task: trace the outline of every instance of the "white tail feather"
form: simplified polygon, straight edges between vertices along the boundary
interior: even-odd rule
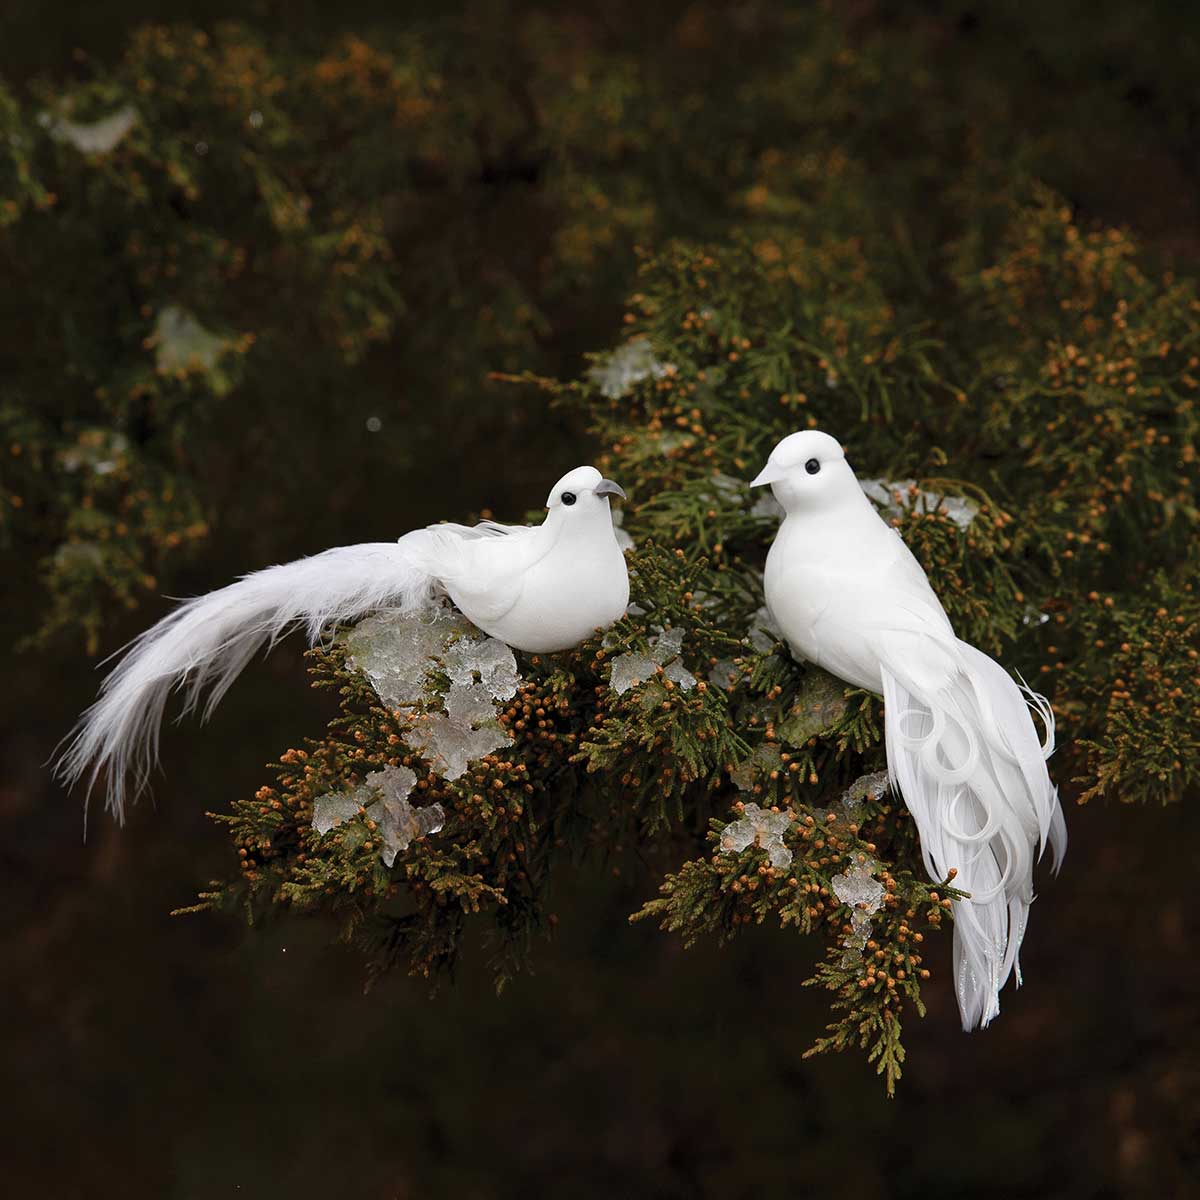
[[[889,770],[917,824],[926,870],[938,881],[957,869],[954,885],[972,896],[956,905],[954,939],[956,991],[965,1030],[985,1025],[999,1013],[999,991],[1014,972],[1020,983],[1018,954],[1033,893],[1034,847],[1051,846],[1056,871],[1066,850],[1066,830],[1059,800],[1044,763],[1054,749],[1054,718],[1045,699],[1013,681],[1004,669],[976,648],[959,641],[960,669],[935,691],[884,667],[885,731]],[[1029,709],[1041,716],[1046,740],[1040,741]]]
[[[430,563],[445,535],[434,530],[418,530],[395,543],[371,543],[332,549],[308,558],[255,572],[220,590],[186,601],[128,645],[123,658],[103,682],[99,698],[84,714],[55,765],[58,776],[71,784],[87,775],[89,795],[102,771],[107,773],[107,806],[123,824],[127,802],[143,791],[158,757],[159,730],[167,697],[175,687],[185,687],[185,713],[201,707],[206,720],[244,666],[263,645],[270,646],[293,627],[301,626],[314,644],[324,628],[386,606],[411,611],[427,601],[437,587]]]

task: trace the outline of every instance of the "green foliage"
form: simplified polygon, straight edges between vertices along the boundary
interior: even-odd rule
[[[423,974],[452,961],[464,918],[484,910],[496,917],[501,979],[547,923],[544,895],[553,862],[562,852],[635,840],[648,857],[685,859],[665,871],[660,895],[637,913],[684,937],[727,936],[769,918],[818,942],[812,983],[830,991],[834,1019],[813,1052],[862,1045],[892,1090],[903,1066],[903,1012],[922,1012],[921,983],[945,961],[925,951],[951,902],[950,880],[926,881],[912,822],[894,798],[873,799],[853,818],[841,800],[855,779],[882,765],[880,702],[792,659],[760,624],[761,566],[775,521],[744,485],[776,439],[798,424],[822,425],[843,437],[862,475],[902,470],[911,479],[879,490],[880,502],[930,574],[961,634],[1044,680],[1067,736],[1054,773],[1068,794],[1162,801],[1194,788],[1197,740],[1193,385],[1184,380],[1192,333],[1191,291],[1170,280],[1157,285],[1133,265],[1122,235],[1080,232],[1065,208],[1040,192],[1014,210],[998,263],[961,276],[953,316],[907,336],[880,315],[881,293],[854,255],[833,256],[817,271],[796,247],[785,269],[757,243],[671,248],[645,262],[630,308],[635,345],[601,356],[576,383],[521,377],[588,415],[605,447],[600,464],[631,491],[626,526],[643,545],[631,560],[636,608],[600,641],[551,661],[524,663],[525,690],[504,716],[515,742],[452,785],[426,774],[423,794],[456,814],[444,830],[413,847],[390,875],[371,859],[370,830],[340,832],[319,843],[305,825],[313,795],[357,781],[368,766],[414,759],[395,716],[372,710],[361,683],[338,668],[335,679],[366,712],[346,716],[274,793],[239,809],[241,847],[260,851],[225,897],[271,900],[393,922],[371,945]],[[648,652],[660,627],[683,631],[684,666],[701,680],[688,691],[661,668],[624,693],[608,685],[606,664],[622,654]],[[749,801],[786,818],[790,867],[775,869],[760,846],[728,853],[720,839]],[[886,893],[865,948],[850,941],[852,912],[836,899],[834,877],[868,861]],[[1083,313],[1068,351],[1032,333],[1042,292],[1076,297]],[[1109,383],[1112,341],[1144,348],[1159,331],[1143,372]],[[295,818],[286,838],[273,833],[278,803]],[[1067,393],[1053,373],[1080,359]],[[978,402],[948,381],[976,379]],[[519,833],[506,799],[519,787]]]
[[[1073,759],[1079,766],[1080,803],[1096,798],[1169,803],[1194,793],[1200,776],[1200,612],[1195,589],[1196,563],[1193,558],[1175,578],[1161,571],[1143,587],[1121,596],[1120,608],[1112,597],[1091,593],[1078,618],[1077,638],[1055,667],[1063,672],[1058,703],[1086,728]],[[1059,653],[1059,647],[1049,646],[1047,652]]]
[[[873,451],[899,464],[944,443],[960,452],[943,420],[958,396],[971,395],[956,424],[985,457],[1008,438],[1039,437],[1067,383],[1072,350],[1105,368],[1082,402],[1102,406],[1134,386],[1139,409],[1187,392],[1193,319],[1187,287],[1161,288],[1137,269],[1125,234],[1079,231],[1049,199],[1013,225],[1007,202],[1041,174],[1072,194],[1131,196],[1093,161],[1088,120],[1142,148],[1144,134],[1121,100],[1136,61],[1086,74],[1095,57],[1063,32],[1070,22],[1000,4],[989,16],[1006,35],[977,47],[960,12],[895,14],[783,6],[626,8],[606,21],[530,6],[440,15],[410,29],[343,32],[317,47],[276,28],[147,26],[111,68],[80,55],[70,81],[0,89],[0,261],[8,286],[0,306],[0,358],[22,364],[0,380],[0,443],[8,447],[0,498],[0,543],[41,558],[40,634],[79,630],[93,651],[106,620],[161,586],[218,524],[231,539],[255,535],[230,498],[285,519],[332,448],[364,456],[350,429],[368,414],[429,415],[424,396],[438,397],[448,428],[461,429],[488,370],[555,369],[607,326],[630,282],[635,248],[682,236],[703,243],[666,254],[645,289],[680,370],[716,336],[747,361],[709,365],[706,381],[788,398],[726,458],[751,457],[798,417],[830,418],[824,381],[837,381],[839,425],[853,396],[859,419],[888,425]],[[1052,519],[1059,492],[1110,494],[1129,478],[1140,523],[1153,447],[1131,450],[1126,473],[1104,477],[1124,425],[1110,417],[1071,464],[1030,444]],[[1071,104],[1005,87],[1018,33],[1043,58],[1077,63],[1090,91]],[[221,340],[220,356],[162,355],[160,318],[175,306]],[[967,295],[973,327],[952,338],[971,352],[939,361],[930,333],[938,305]],[[1167,80],[1153,48],[1181,41],[1175,21],[1147,16],[1136,43],[1188,112],[1190,75]],[[81,438],[120,439],[121,457],[101,487],[71,461]],[[113,145],[82,147],[65,133],[128,113],[134,123]],[[360,418],[310,430],[293,415],[334,405]],[[737,229],[755,254],[721,254],[710,268],[704,243],[727,242]],[[411,437],[386,445],[389,465],[420,454]],[[1173,513],[1191,506],[1183,479],[1165,489]],[[771,307],[782,300],[804,337],[790,337]],[[1187,120],[1165,131],[1168,151],[1183,153]],[[1102,312],[1112,299],[1130,306],[1127,330]]]
[[[512,743],[448,782],[406,740],[422,710],[388,710],[338,647],[316,654],[315,682],[339,690],[343,712],[324,735],[282,756],[273,782],[224,814],[241,867],[205,894],[203,906],[250,914],[329,912],[366,949],[373,972],[399,966],[429,978],[453,966],[471,922],[490,929],[499,981],[523,966],[536,939],[552,930],[551,884],[583,856],[635,844],[662,887],[637,914],[689,940],[771,920],[809,940],[813,984],[829,991],[834,1019],[814,1052],[862,1045],[892,1089],[903,1065],[902,1021],[950,958],[942,927],[952,881],[926,881],[912,824],[896,798],[869,799],[853,819],[842,800],[858,778],[883,766],[880,702],[796,661],[760,626],[761,570],[776,518],[746,485],[781,435],[818,425],[841,439],[860,477],[886,480],[880,503],[926,569],[960,634],[1024,673],[1054,701],[1063,746],[1051,766],[1068,798],[1194,802],[1198,743],[1196,609],[1200,306],[1193,283],[1157,268],[1132,232],[1081,215],[1061,194],[1100,186],[1079,139],[1042,137],[1022,102],[911,20],[886,29],[820,11],[693,8],[670,24],[654,51],[541,12],[464,44],[438,25],[423,35],[344,36],[317,53],[238,28],[143,30],[121,64],[59,94],[0,95],[0,260],[17,283],[0,323],[27,367],[0,380],[0,433],[7,448],[0,535],[38,549],[51,602],[47,631],[79,624],[94,643],[112,605],[133,605],[179,549],[206,536],[216,507],[203,465],[222,460],[234,419],[256,451],[247,479],[273,512],[305,464],[346,472],[333,443],[307,461],[285,433],[336,394],[389,396],[378,355],[403,342],[412,393],[436,380],[454,415],[469,411],[486,370],[523,384],[506,395],[588,424],[600,446],[597,463],[627,488],[635,611],[570,654],[521,660],[522,687],[500,717]],[[445,808],[446,825],[382,866],[378,832],[365,812],[322,836],[312,828],[313,803],[391,764],[417,771],[416,801]],[[605,346],[626,293],[622,345],[564,383],[541,343],[580,329],[585,294]],[[720,839],[751,802],[786,821],[790,866],[776,870],[760,845],[728,853]],[[870,862],[886,893],[865,947],[847,944],[856,918],[835,896],[835,876]],[[610,686],[613,659],[651,651],[663,627],[680,633],[688,686],[662,665],[627,691]],[[52,132],[128,106],[138,120],[111,152],[87,154]],[[163,313],[189,315],[187,350],[164,355]],[[757,63],[749,77],[732,45]]]

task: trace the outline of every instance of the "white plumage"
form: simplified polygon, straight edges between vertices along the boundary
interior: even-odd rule
[[[123,822],[127,800],[144,789],[157,758],[159,732],[166,699],[176,686],[184,690],[186,713],[199,708],[206,719],[255,652],[299,626],[314,644],[326,628],[383,608],[413,613],[444,592],[478,628],[520,650],[543,654],[571,648],[625,614],[629,589],[626,565],[614,533],[608,497],[625,493],[593,467],[579,467],[560,479],[549,496],[547,518],[539,526],[503,526],[489,521],[475,527],[446,524],[410,532],[394,543],[371,543],[338,548],[251,574],[220,590],[187,601],[133,641],[101,687],[99,699],[85,712],[57,764],[58,775],[71,784],[87,774],[90,789],[102,771],[107,773],[107,807]]]
[[[971,894],[956,906],[954,942],[956,987],[964,1029],[985,1025],[999,1012],[999,992],[1014,970],[1020,982],[1018,954],[1032,900],[1035,853],[1051,845],[1056,870],[1066,849],[1066,831],[1059,800],[1044,763],[1054,749],[1054,723],[1050,706],[978,649],[957,638],[921,567],[895,530],[881,519],[859,484],[836,440],[819,431],[802,431],[780,441],[753,486],[769,484],[786,514],[768,557],[764,581],[766,604],[793,651],[850,683],[884,696],[888,771],[916,822],[927,872],[938,881],[957,868],[954,886]],[[1040,740],[1029,710],[1036,712],[1046,729]]]

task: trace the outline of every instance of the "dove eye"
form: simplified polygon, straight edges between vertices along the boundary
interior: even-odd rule
[[[577,497],[575,493],[571,492],[564,492],[561,497],[561,500],[564,505],[570,506],[576,504]]]
[[[818,459],[812,458],[805,463],[805,471],[811,475],[817,474],[821,469],[821,465]]]

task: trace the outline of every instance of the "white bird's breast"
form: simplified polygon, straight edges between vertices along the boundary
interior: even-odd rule
[[[784,522],[769,553],[764,574],[764,593],[768,608],[794,653],[856,686],[882,692],[881,664],[872,620],[866,618],[872,609],[886,609],[887,575],[884,561],[893,550],[894,532],[881,524],[836,532],[813,521],[789,519]]]
[[[628,605],[629,587],[625,558],[613,537],[604,546],[563,538],[552,550],[522,574],[514,605],[497,618],[478,614],[469,597],[456,595],[452,585],[447,589],[455,603],[473,623],[514,648],[531,653],[550,653],[569,649],[622,617]]]

